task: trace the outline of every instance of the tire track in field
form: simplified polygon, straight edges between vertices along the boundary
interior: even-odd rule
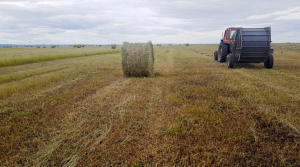
[[[164,46],[165,47],[160,48],[159,52],[155,52],[155,60],[154,64],[155,68],[155,71],[160,72],[167,74],[170,74],[174,72],[174,65],[173,52],[173,48],[169,46],[168,47]]]

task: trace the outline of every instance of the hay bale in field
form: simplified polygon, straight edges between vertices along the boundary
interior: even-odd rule
[[[53,45],[52,44],[51,48],[55,48],[57,46]]]
[[[189,43],[184,44],[187,46],[189,46]]]
[[[153,46],[151,41],[147,42],[149,43],[132,43],[124,42],[121,50],[122,62],[122,67],[123,73],[125,77],[149,77],[154,76],[154,62],[155,58],[154,57]]]
[[[40,46],[37,46],[37,48],[40,48]]]
[[[114,44],[111,44],[111,49],[116,49],[116,46],[118,45]]]

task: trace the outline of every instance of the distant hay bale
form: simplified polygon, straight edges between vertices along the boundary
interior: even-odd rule
[[[52,44],[51,48],[55,48],[57,46],[53,45]]]
[[[187,46],[189,46],[189,43],[184,44]]]
[[[122,62],[122,67],[123,73],[125,77],[149,77],[154,76],[154,62],[155,58],[154,57],[153,46],[151,41],[147,42],[149,43],[132,43],[124,42],[121,50]]]
[[[37,48],[40,48],[40,46],[37,46]]]
[[[116,46],[118,45],[114,44],[111,44],[111,49],[116,49]]]

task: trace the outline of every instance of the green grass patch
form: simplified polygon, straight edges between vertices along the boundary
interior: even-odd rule
[[[8,75],[0,76],[0,84],[8,83],[14,81],[16,81],[31,77],[38,75],[46,74],[52,72],[54,72],[65,69],[65,67],[59,67],[61,68],[57,68],[48,70],[38,71],[40,70],[28,72],[17,73],[12,75]]]
[[[114,50],[110,51],[94,52],[89,53],[73,54],[55,55],[43,56],[24,58],[16,59],[0,61],[0,67],[5,67],[19,65],[34,63],[46,61],[49,61],[61,59],[78,57],[89,56],[98,55],[109,54],[120,53],[120,50]]]

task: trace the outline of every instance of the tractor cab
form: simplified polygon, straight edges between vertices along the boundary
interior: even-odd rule
[[[224,39],[220,40],[227,44],[231,44],[234,43],[234,36],[233,36],[236,31],[238,28],[234,27],[229,27],[231,28],[227,28],[225,31],[224,37],[222,34],[223,38]]]

